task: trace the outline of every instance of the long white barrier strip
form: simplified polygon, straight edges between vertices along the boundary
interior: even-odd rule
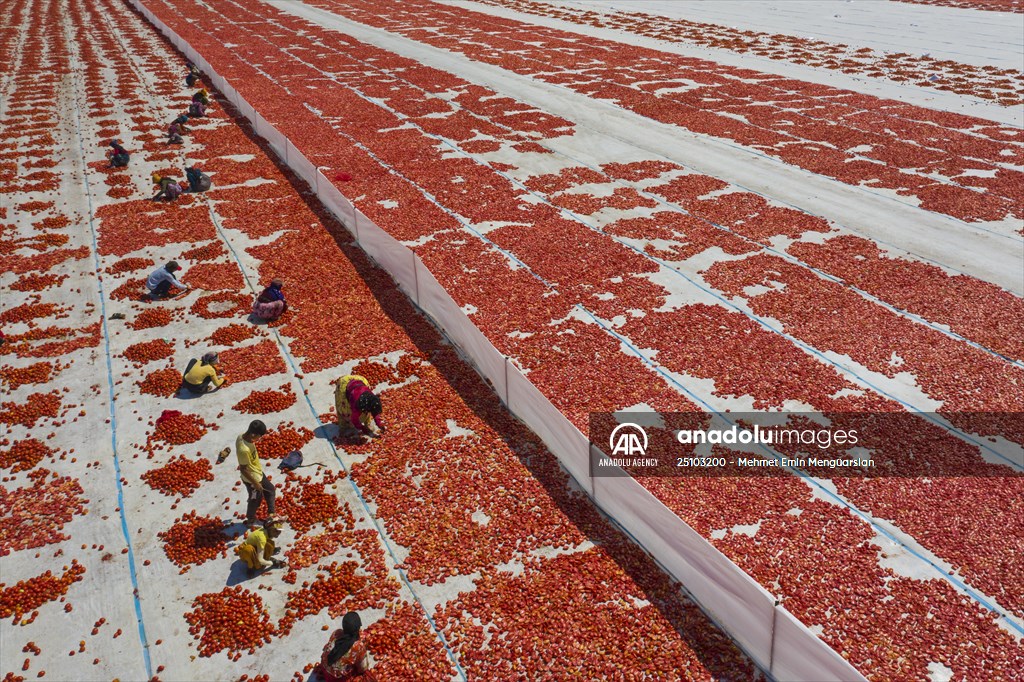
[[[287,156],[289,164],[302,179],[317,193],[319,184],[318,178],[319,174],[315,166],[306,159],[293,145],[286,137]]]
[[[389,273],[399,286],[413,301],[417,301],[416,286],[416,258],[412,251],[399,242],[356,209],[356,219],[359,225],[358,243],[381,267]]]
[[[507,361],[508,409],[530,427],[544,442],[588,495],[592,493],[589,460],[590,443],[587,437],[569,421],[511,361]]]
[[[776,620],[774,626],[774,658],[771,670],[774,677],[779,680],[815,680],[821,678],[823,670],[831,674],[842,675],[844,670],[849,670],[856,678],[848,676],[839,679],[864,679],[854,668],[833,649],[827,646],[810,630],[782,607],[778,607]]]
[[[774,599],[769,593],[690,527],[646,489],[623,472],[622,476],[599,476],[594,478],[595,496],[598,505],[621,525],[664,565],[666,569],[694,595],[711,615],[763,669],[770,670],[772,661],[772,623],[774,615]],[[823,679],[821,672],[816,672],[810,679]],[[620,468],[606,473],[620,473]]]
[[[777,680],[816,682],[867,682],[865,678],[844,659],[783,608],[775,605],[773,597],[632,477],[591,477],[591,449],[588,439],[506,357],[499,353],[413,252],[363,215],[287,138],[273,127],[195,50],[137,0],[129,2],[195,64],[211,77],[211,82],[253,126],[285,164],[310,185],[318,198],[354,235],[357,242],[437,324],[489,382],[511,412],[540,437],[585,492],[671,574],[759,666]]]
[[[416,274],[418,293],[418,305],[444,330],[447,337],[459,347],[491,385],[497,395],[503,399],[507,394],[505,358],[493,346],[490,341],[466,316],[464,312],[422,263],[419,258],[415,257]]]
[[[354,208],[351,204],[329,180],[318,171],[318,189],[317,193],[322,203],[352,232],[355,221],[355,215]]]

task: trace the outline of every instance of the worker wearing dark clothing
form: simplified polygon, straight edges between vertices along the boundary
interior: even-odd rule
[[[209,176],[204,173],[196,167],[190,167],[185,169],[186,176],[189,186],[189,191],[195,193],[208,191],[212,187],[212,182]]]
[[[210,106],[210,100],[207,90],[204,88],[198,91],[193,95],[189,110],[189,116],[194,118],[205,116],[206,107]]]
[[[187,87],[191,88],[200,80],[201,75],[198,69],[195,65],[190,62],[188,65],[189,72],[186,77],[185,80]]]
[[[118,140],[113,140],[108,144],[112,148],[108,155],[112,167],[127,167],[129,160],[129,152],[123,148]]]

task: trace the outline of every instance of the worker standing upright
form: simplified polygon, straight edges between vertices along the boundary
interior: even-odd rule
[[[276,512],[276,489],[264,473],[259,459],[256,442],[267,433],[267,426],[260,420],[253,420],[246,431],[236,439],[236,452],[241,479],[247,490],[247,498],[246,521],[251,524],[256,522],[256,515],[262,503],[266,502],[268,514],[272,517]]]

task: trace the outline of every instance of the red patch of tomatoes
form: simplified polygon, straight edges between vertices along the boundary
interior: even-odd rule
[[[235,405],[233,409],[239,412],[251,414],[268,414],[283,411],[296,403],[296,397],[290,386],[285,384],[278,390],[270,390],[254,391]]]
[[[213,345],[222,347],[227,346],[232,346],[253,337],[257,332],[257,328],[251,325],[239,324],[230,324],[219,329],[209,336],[209,342]]]
[[[144,473],[141,477],[149,486],[165,495],[187,497],[193,494],[204,481],[214,481],[211,464],[207,459],[191,459],[183,455],[178,455],[162,467]]]
[[[24,367],[18,368],[7,366],[0,367],[0,380],[7,382],[9,390],[14,390],[25,384],[40,384],[49,381],[55,370],[59,371],[61,365],[43,361]]]
[[[23,625],[33,622],[37,615],[36,609],[46,603],[57,599],[64,595],[73,582],[81,581],[86,569],[74,559],[70,567],[65,566],[62,575],[58,578],[49,569],[41,575],[21,581],[9,587],[0,582],[0,618],[13,617],[15,624]],[[22,617],[27,613],[32,613],[27,619]]]
[[[222,556],[226,555],[229,539],[224,533],[225,525],[223,521],[213,516],[200,516],[195,511],[191,511],[175,520],[172,526],[157,536],[164,542],[164,550],[168,558],[185,572],[193,565],[199,565]]]
[[[340,503],[337,492],[333,489],[333,485],[347,476],[342,470],[336,473],[325,472],[322,479],[315,482],[308,477],[290,474],[278,498],[278,510],[297,534],[301,535],[318,524],[325,524],[339,519],[351,526],[354,522],[350,511]]]
[[[181,445],[195,442],[201,439],[207,432],[208,427],[217,428],[208,424],[198,415],[183,413],[167,414],[157,420],[154,431],[150,437],[150,443],[157,441],[173,445]]]
[[[174,316],[171,310],[164,308],[150,308],[139,314],[128,326],[135,330],[140,330],[157,327],[161,327],[170,324]]]
[[[190,261],[202,261],[215,260],[227,254],[220,242],[211,242],[211,243],[182,252],[181,258]]]
[[[225,372],[229,372],[233,383],[256,379],[288,371],[275,343],[269,340],[265,340],[256,344],[238,348],[229,349],[219,353],[221,365]]]
[[[83,515],[87,512],[83,489],[77,480],[58,475],[45,469],[35,469],[27,474],[33,486],[9,490],[0,485],[0,557],[14,551],[39,547],[69,539],[60,531],[76,515]]]
[[[182,373],[172,368],[165,368],[150,372],[141,382],[136,382],[142,393],[165,397],[174,395],[177,391],[181,384],[182,378]]]
[[[59,415],[62,402],[59,392],[53,391],[49,393],[35,393],[28,396],[27,402],[21,404],[13,402],[5,402],[0,405],[0,423],[13,424],[19,424],[26,427],[32,427],[41,419],[48,417],[55,418]]]
[[[251,653],[268,642],[276,631],[259,596],[243,587],[226,587],[219,592],[200,595],[192,602],[193,610],[185,614],[185,619],[190,625],[189,632],[198,638],[199,655],[206,658],[226,649],[229,656],[234,662],[240,659],[242,653],[247,651]]]
[[[374,674],[383,679],[415,679],[423,677],[434,679],[447,679],[455,673],[438,638],[432,634],[422,610],[414,604],[389,605],[384,617],[364,630],[367,647],[375,654]]]
[[[138,343],[128,346],[123,353],[124,357],[134,362],[142,364],[171,357],[174,352],[174,347],[170,342],[163,339],[158,339],[150,341]]]
[[[29,274],[21,277],[15,282],[9,286],[11,289],[21,291],[40,291],[61,285],[68,277],[68,275],[46,274]]]
[[[258,445],[260,456],[267,459],[281,459],[294,450],[301,450],[314,436],[313,432],[304,427],[295,428],[293,422],[288,422],[275,429],[270,429],[268,433],[259,440]]]
[[[234,317],[244,317],[251,311],[252,299],[248,296],[234,293],[222,292],[203,296],[195,301],[190,309],[192,314],[205,319],[212,319]]]
[[[316,614],[327,607],[331,616],[336,618],[348,611],[358,609],[351,597],[362,591],[368,580],[367,576],[355,574],[360,565],[354,561],[344,561],[319,567],[320,575],[310,583],[303,583],[303,588],[289,593],[285,603],[285,614],[278,625],[283,634],[290,632],[295,622],[309,615]]]
[[[57,452],[34,437],[15,441],[9,449],[0,451],[0,467],[16,472],[32,469],[45,457],[51,457]]]

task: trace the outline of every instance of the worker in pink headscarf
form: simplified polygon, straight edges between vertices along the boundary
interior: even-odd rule
[[[373,393],[366,378],[358,375],[345,375],[337,381],[335,392],[335,404],[338,417],[339,430],[343,433],[351,429],[372,437],[379,437],[384,428],[381,415],[382,409],[380,398]]]

